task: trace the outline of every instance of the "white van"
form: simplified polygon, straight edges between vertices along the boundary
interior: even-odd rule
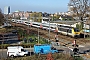
[[[11,47],[7,47],[7,56],[9,57],[22,56],[27,56],[28,55],[28,51],[27,50],[23,50],[25,49],[21,46],[9,46]]]

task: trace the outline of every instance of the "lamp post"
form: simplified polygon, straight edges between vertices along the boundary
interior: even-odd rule
[[[50,17],[49,20],[49,40],[48,43],[50,40]]]
[[[3,47],[4,37],[4,33],[2,33],[2,60],[3,58]]]
[[[84,37],[85,39],[86,31],[86,20],[84,23]]]
[[[29,34],[29,29],[30,27],[29,22],[30,20],[28,18],[28,32]]]

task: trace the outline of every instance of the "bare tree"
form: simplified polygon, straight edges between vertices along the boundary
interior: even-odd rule
[[[88,0],[70,0],[69,4],[68,5],[70,9],[70,12],[74,13],[73,14],[72,13],[73,17],[77,17],[79,20],[83,21],[85,17],[86,19],[88,17],[89,19],[90,15],[90,1]],[[82,23],[83,25],[83,22]]]

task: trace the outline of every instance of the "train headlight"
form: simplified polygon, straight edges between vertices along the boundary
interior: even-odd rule
[[[75,32],[75,34],[81,34],[79,32]]]
[[[79,34],[77,32],[74,34]]]

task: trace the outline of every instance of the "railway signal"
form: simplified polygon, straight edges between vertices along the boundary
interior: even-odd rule
[[[75,41],[74,39],[72,47],[73,45],[74,49],[73,47],[74,56],[76,54],[78,54],[79,49],[77,48],[78,46],[76,43],[76,39]]]
[[[74,47],[78,47],[77,43],[76,45],[76,40],[74,40],[73,43],[72,47],[73,46]]]
[[[76,45],[76,40],[74,40],[73,43],[73,45]]]
[[[58,41],[58,32],[55,36],[55,39],[57,43]]]

